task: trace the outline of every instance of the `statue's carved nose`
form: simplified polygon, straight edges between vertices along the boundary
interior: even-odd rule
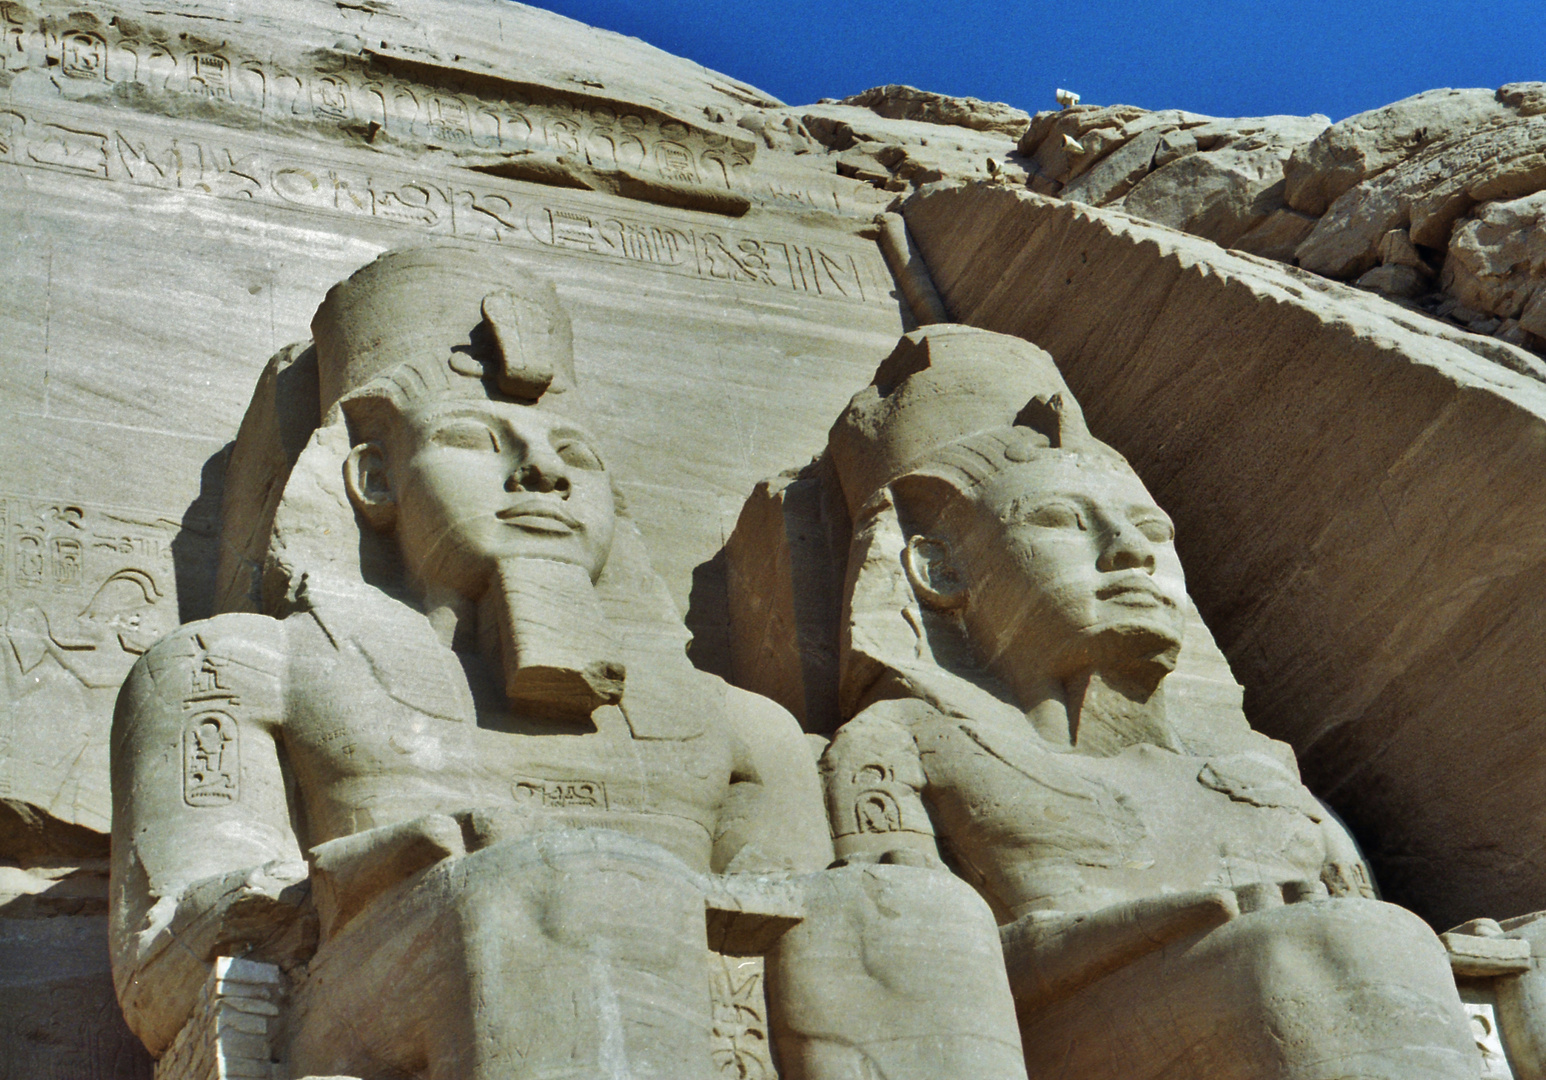
[[[510,491],[518,490],[542,493],[557,493],[566,499],[570,491],[570,483],[561,466],[545,465],[539,462],[532,461],[520,465],[506,482],[506,489]]]
[[[1153,573],[1156,568],[1156,559],[1153,545],[1141,531],[1130,524],[1118,523],[1112,529],[1097,563],[1098,569],[1104,572],[1139,569]]]

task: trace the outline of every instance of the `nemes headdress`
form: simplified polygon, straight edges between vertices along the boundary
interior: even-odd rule
[[[459,248],[430,247],[387,252],[328,291],[311,324],[317,355],[321,418],[341,399],[383,377],[398,384],[396,390],[412,397],[424,392],[440,393],[463,386],[470,392],[483,392],[476,379],[514,400],[531,402],[575,387],[572,327],[552,284],[525,273],[495,256]]]
[[[858,522],[862,509],[878,491],[915,469],[926,466],[951,470],[967,480],[977,480],[1045,449],[1087,450],[1115,456],[1115,452],[1090,436],[1078,405],[1048,353],[1023,339],[961,325],[935,324],[906,334],[878,369],[871,384],[854,396],[830,431],[829,450],[851,519]]]
[[[269,361],[249,405],[227,465],[217,597],[218,610],[261,610],[259,573],[273,555],[275,514],[283,492],[299,498],[294,468],[307,447],[319,440],[340,444],[328,450],[347,454],[348,431],[334,411],[341,400],[382,397],[398,403],[450,395],[484,398],[492,394],[528,404],[576,389],[571,323],[552,284],[528,274],[498,253],[444,245],[388,251],[328,291],[313,319],[314,342],[287,347]],[[321,471],[338,473],[336,461]]]

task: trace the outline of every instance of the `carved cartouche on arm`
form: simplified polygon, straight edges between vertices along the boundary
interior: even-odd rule
[[[186,1019],[217,955],[232,955],[284,960],[306,946],[303,917],[307,872],[293,829],[276,745],[283,716],[284,647],[282,623],[261,616],[229,615],[184,627],[152,648],[136,663],[120,696],[112,734],[114,810],[111,940],[120,999],[131,1026],[153,1052],[163,1050]]]

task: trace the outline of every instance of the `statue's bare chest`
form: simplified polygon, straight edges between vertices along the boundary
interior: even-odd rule
[[[1071,894],[1085,892],[1102,903],[1161,892],[1316,877],[1325,852],[1320,827],[1301,804],[1310,797],[1296,784],[1252,785],[1234,775],[1250,767],[1231,758],[1201,759],[1141,745],[1108,759],[1049,753],[1006,735],[941,724],[920,735],[930,800],[945,838],[985,874],[1012,906],[1058,896],[1060,904],[1075,903]]]
[[[362,658],[343,652],[292,668],[290,704],[283,731],[287,763],[306,805],[311,843],[428,813],[454,813],[477,808],[516,808],[558,819],[660,834],[659,841],[674,849],[707,847],[730,777],[734,751],[720,724],[707,723],[694,738],[636,739],[623,710],[613,705],[596,710],[591,725],[562,727],[472,708],[460,717],[435,715],[389,692]]]

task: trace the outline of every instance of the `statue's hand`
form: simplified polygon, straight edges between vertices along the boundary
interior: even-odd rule
[[[936,854],[921,847],[911,846],[899,846],[880,851],[855,851],[836,859],[831,866],[836,867],[864,865],[898,865],[949,872],[948,868]]]
[[[1033,1008],[1064,996],[1176,940],[1214,928],[1239,915],[1241,907],[1235,891],[1223,888],[1151,897],[1121,903],[1089,913],[1032,912],[999,929],[1011,986],[1020,1009]]]
[[[146,925],[138,935],[141,966],[153,960],[176,940],[184,951],[207,963],[222,955],[246,956],[282,937],[303,918],[309,893],[308,868],[303,862],[276,860],[254,867],[243,868],[191,882],[175,896],[164,897],[148,911]]]
[[[444,814],[429,814],[409,821],[385,826],[328,841],[312,848],[310,854],[316,877],[316,904],[326,934],[335,933],[378,894],[422,869],[465,850],[462,826],[456,819]]]
[[[1378,899],[1377,895],[1366,867],[1361,861],[1329,861],[1322,867],[1320,879],[1331,897],[1359,897],[1367,899]]]

